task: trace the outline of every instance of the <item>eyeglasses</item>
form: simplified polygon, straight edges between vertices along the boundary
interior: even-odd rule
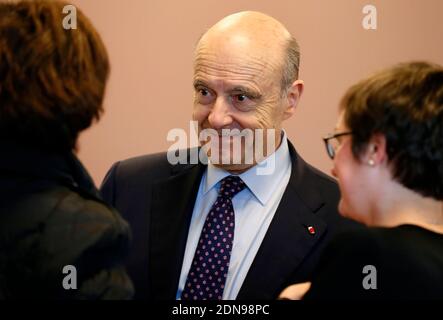
[[[347,135],[351,135],[353,133],[350,131],[348,132],[343,132],[339,133],[331,134],[328,135],[323,138],[328,156],[332,159],[334,159],[336,150],[340,144],[339,137]]]

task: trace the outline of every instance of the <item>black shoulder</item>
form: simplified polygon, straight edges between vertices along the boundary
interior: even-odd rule
[[[7,256],[3,267],[7,268],[8,280],[4,285],[7,296],[14,297],[69,298],[70,293],[62,287],[65,266],[72,266],[76,267],[79,286],[95,275],[111,272],[118,275],[120,279],[126,279],[118,283],[121,297],[129,297],[132,293],[132,284],[121,266],[129,248],[130,240],[130,232],[128,224],[121,218],[117,212],[98,201],[87,199],[66,187],[59,186],[48,190],[33,194],[24,198],[9,210],[17,219],[8,222],[9,231],[8,236],[9,242],[5,244],[9,249],[3,252]],[[105,291],[93,293],[90,297],[97,298]],[[113,279],[105,283],[109,288],[114,286]]]
[[[437,250],[428,250],[429,247],[441,245],[441,240],[434,236],[424,235],[424,231],[417,231],[417,228],[407,228],[403,227],[389,228],[374,227],[340,233],[334,237],[324,251],[313,277],[311,288],[305,299],[433,299],[442,297],[443,272],[441,272],[443,264],[443,255]],[[420,246],[424,236],[426,238],[423,246]]]
[[[42,194],[40,197],[48,199],[54,197],[57,199],[56,204],[51,211],[47,213],[45,220],[41,222],[45,226],[40,229],[39,237],[42,257],[52,257],[51,264],[46,266],[50,269],[55,266],[60,266],[80,261],[79,257],[84,256],[87,252],[105,250],[98,255],[110,255],[115,261],[119,261],[124,258],[129,247],[130,237],[130,230],[128,225],[115,210],[98,201],[84,198],[79,194],[71,190],[64,187],[60,187],[55,190]],[[106,251],[105,248],[112,249],[112,251]],[[97,257],[92,261],[100,261]]]
[[[70,224],[83,224],[85,221],[96,226],[98,228],[105,230],[109,229],[118,234],[123,234],[129,236],[129,227],[125,220],[120,215],[117,211],[99,201],[92,199],[85,198],[81,195],[73,191],[69,190],[50,215],[50,221],[55,222],[59,219],[72,219]]]
[[[380,266],[379,247],[379,242],[370,229],[366,229],[353,230],[340,233],[334,236],[324,250],[318,264],[313,276],[311,288],[304,298],[308,300],[361,299],[371,299],[377,296],[373,292],[365,289],[363,285],[363,281],[367,273]]]
[[[128,181],[136,182],[137,181],[154,181],[167,178],[195,164],[191,163],[190,157],[191,151],[197,149],[185,149],[187,150],[174,151],[170,153],[166,152],[163,152],[135,157],[124,160],[114,164],[113,169],[115,177],[114,179],[119,182]],[[177,159],[170,155],[177,155],[178,152],[182,152],[185,155],[183,163],[177,163],[169,158]]]
[[[124,262],[130,249],[131,235],[128,223],[121,217],[117,211],[98,201],[87,199],[76,193],[70,192],[60,203],[50,216],[47,222],[47,230],[44,237],[50,241],[57,241],[57,245],[52,245],[52,250],[60,258],[56,263],[61,266],[68,264],[75,266],[78,272],[79,290],[75,295],[68,294],[66,298],[97,299],[129,299],[133,293],[133,287],[132,283],[123,267]]]
[[[171,168],[171,164],[169,164],[167,157],[167,152],[160,152],[157,153],[139,156],[120,161],[120,165],[122,169],[128,174],[134,173],[136,174],[144,171],[148,171],[154,169],[154,167],[158,171],[169,171]]]
[[[329,252],[332,256],[336,256],[338,252],[343,256],[349,255],[355,258],[360,255],[365,256],[378,253],[383,243],[383,239],[379,236],[378,231],[367,227],[362,227],[358,229],[352,229],[337,233],[335,237],[330,242],[325,251],[325,256]]]

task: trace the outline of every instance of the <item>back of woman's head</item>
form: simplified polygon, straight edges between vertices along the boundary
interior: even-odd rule
[[[89,127],[93,120],[98,120],[102,112],[102,105],[106,82],[109,72],[109,63],[106,50],[99,35],[87,18],[77,9],[76,13],[77,29],[65,29],[63,19],[67,16],[62,9],[68,4],[57,1],[38,1],[0,2],[0,140],[5,139],[54,151],[59,150],[69,150],[74,149],[79,132]]]
[[[383,134],[386,139],[386,150],[393,178],[404,186],[425,196],[443,200],[443,68],[438,65],[425,62],[412,62],[400,64],[375,74],[351,87],[344,96],[340,104],[345,116],[344,121],[349,130],[353,132],[352,139],[352,148],[354,156],[358,158],[364,150],[373,134]]]

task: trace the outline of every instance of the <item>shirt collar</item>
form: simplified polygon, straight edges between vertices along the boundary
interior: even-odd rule
[[[291,167],[291,160],[288,145],[286,132],[282,129],[282,140],[280,146],[273,155],[275,160],[274,169],[271,174],[257,174],[259,170],[263,170],[268,165],[268,161],[272,161],[272,157],[270,156],[241,174],[239,176],[245,183],[254,196],[258,199],[261,204],[264,206],[271,197],[273,192],[277,187],[284,175]],[[221,180],[231,174],[225,170],[215,166],[209,162],[207,170],[206,179],[204,187],[204,195],[217,185]]]

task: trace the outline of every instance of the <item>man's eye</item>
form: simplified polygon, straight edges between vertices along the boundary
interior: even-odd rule
[[[202,96],[208,96],[209,95],[209,91],[205,89],[200,89],[199,91]]]
[[[210,91],[210,90],[203,88],[199,88],[195,91],[197,92],[196,97],[198,102],[201,104],[207,105],[213,102],[214,98],[213,92]]]
[[[248,98],[248,96],[244,94],[239,94],[234,97],[236,101],[241,102],[243,102],[247,100]]]

